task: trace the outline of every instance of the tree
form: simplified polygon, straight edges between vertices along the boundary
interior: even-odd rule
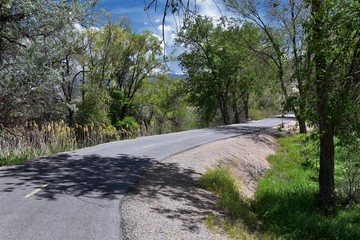
[[[133,108],[132,103],[135,96],[144,83],[147,78],[155,74],[155,71],[162,68],[163,61],[160,41],[149,32],[144,32],[140,35],[134,34],[128,34],[128,42],[124,49],[120,62],[115,59],[112,62],[115,66],[112,76],[113,82],[110,86],[110,91],[120,91],[124,100],[120,100],[123,102],[122,106],[119,110],[119,113],[114,116],[120,120],[124,118]]]
[[[109,92],[111,99],[109,103],[109,116],[113,125],[122,120],[131,113],[134,107],[133,102],[135,97],[147,78],[154,74],[158,69],[162,68],[163,60],[160,41],[149,32],[144,32],[140,34],[132,33],[130,28],[126,19],[122,19],[117,22],[111,22],[108,15],[108,23],[100,29],[91,29],[87,30],[87,36],[89,47],[88,58],[85,64],[89,71],[87,74],[87,81],[98,84],[99,88],[106,88]]]
[[[254,45],[259,44],[260,39],[255,28],[249,24],[240,27],[233,23],[224,19],[219,24],[215,25],[212,19],[200,16],[194,19],[189,19],[185,24],[185,26],[178,36],[177,42],[187,49],[180,56],[181,65],[188,73],[189,77],[187,80],[188,91],[190,95],[190,100],[203,112],[204,120],[208,122],[214,117],[219,109],[221,115],[223,124],[238,123],[245,120],[248,116],[248,100],[251,87],[255,85],[254,68],[250,67],[254,60],[244,43],[239,40],[241,35]]]
[[[315,95],[315,99],[314,106],[316,110],[313,121],[318,123],[319,130],[320,152],[320,170],[319,177],[320,199],[320,206],[323,211],[327,213],[332,211],[336,199],[334,177],[334,136],[344,134],[338,131],[347,117],[351,119],[350,132],[352,135],[354,130],[351,126],[358,125],[359,121],[358,114],[359,108],[354,112],[352,107],[358,105],[358,101],[356,100],[359,95],[359,78],[358,76],[359,66],[354,67],[359,60],[359,48],[360,34],[358,26],[359,22],[359,1],[327,1],[313,0],[310,2],[311,16],[307,25],[309,36],[310,51],[314,65],[314,77],[312,84]],[[350,133],[343,128],[340,128],[343,131]],[[342,104],[345,102],[349,104]]]
[[[0,7],[0,100],[0,123],[6,126],[10,126],[23,123],[27,120],[39,120],[45,118],[52,118],[54,113],[53,109],[56,104],[54,97],[57,93],[55,86],[61,82],[61,74],[63,71],[61,63],[63,57],[58,53],[70,43],[61,41],[59,42],[58,34],[68,32],[64,29],[69,29],[74,28],[74,24],[79,24],[84,22],[91,6],[87,3],[83,4],[77,1],[71,2],[47,1],[40,0],[34,1],[19,1],[7,0]]]
[[[257,0],[253,1],[245,0],[223,0],[226,6],[234,12],[247,20],[252,22],[258,26],[266,37],[266,41],[261,49],[254,49],[250,44],[249,47],[265,61],[270,66],[276,71],[277,75],[286,104],[285,107],[295,112],[300,128],[300,133],[306,133],[305,100],[305,93],[303,80],[304,76],[301,73],[301,66],[303,62],[304,45],[303,47],[304,37],[302,29],[302,24],[307,16],[303,1],[299,0],[278,1],[280,0],[263,1]],[[298,92],[292,92],[291,89],[290,79],[295,80]],[[291,64],[290,68],[286,65]]]
[[[157,75],[153,80],[148,80],[140,90],[140,94],[135,98],[135,107],[136,117],[142,125],[142,134],[154,133],[159,134],[182,130],[192,124],[194,120],[193,108],[189,107],[186,101],[186,95],[182,89],[183,81],[182,79],[171,78],[166,75]]]

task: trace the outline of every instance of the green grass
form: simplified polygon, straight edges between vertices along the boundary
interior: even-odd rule
[[[349,209],[345,209],[339,205],[333,215],[325,217],[318,210],[317,156],[317,148],[315,142],[305,135],[298,135],[293,137],[285,138],[278,140],[281,146],[276,155],[270,157],[269,160],[273,167],[260,182],[256,194],[256,199],[253,205],[255,211],[263,222],[266,230],[289,239],[360,239],[360,206],[355,206]],[[339,168],[340,163],[336,162]]]
[[[232,237],[238,239],[254,239],[255,237],[252,233],[257,227],[258,224],[256,216],[249,208],[249,203],[243,199],[239,191],[239,186],[229,169],[221,167],[209,171],[200,178],[200,183],[204,188],[217,194],[219,198],[217,208],[226,213],[227,217],[224,219],[218,219],[213,215],[208,216],[206,223],[210,229],[214,229],[218,225],[228,233]]]
[[[0,167],[2,166],[11,165],[15,164],[20,163],[29,159],[30,157],[27,155],[22,155],[20,156],[14,156],[6,158],[1,158],[0,161]]]
[[[228,169],[221,168],[209,171],[201,179],[202,185],[207,189],[215,192],[219,197],[218,208],[226,212],[229,217],[224,220],[209,219],[207,222],[209,226],[216,224],[223,229],[233,237],[239,239],[249,239],[253,238],[266,239],[360,239],[360,205],[354,205],[349,208],[344,208],[341,204],[337,205],[336,211],[330,216],[323,216],[318,209],[318,187],[317,178],[318,164],[317,155],[318,150],[316,142],[306,135],[299,135],[291,137],[279,139],[280,147],[275,155],[271,156],[269,160],[272,165],[272,169],[268,170],[265,176],[259,183],[255,198],[250,204],[244,201],[238,192],[236,182]],[[336,167],[341,170],[341,162],[337,160]],[[245,231],[248,238],[239,236]],[[254,232],[256,224],[258,228]]]

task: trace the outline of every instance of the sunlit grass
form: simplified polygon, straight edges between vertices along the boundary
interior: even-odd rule
[[[216,219],[217,216],[211,215],[206,219],[206,223],[210,229],[214,229],[218,226],[223,229],[232,237],[238,239],[255,239],[255,235],[251,233],[257,228],[257,220],[255,214],[250,210],[249,205],[242,197],[239,191],[239,185],[235,180],[228,168],[218,168],[209,171],[200,178],[200,183],[204,188],[217,194],[219,199],[217,206],[217,208],[225,212],[227,218],[221,219]]]
[[[281,145],[276,155],[270,157],[269,160],[273,167],[260,182],[256,194],[256,199],[253,205],[256,213],[264,224],[264,229],[284,238],[289,239],[360,239],[360,205],[349,208],[343,208],[341,205],[337,206],[337,210],[332,216],[323,216],[318,209],[318,192],[316,155],[318,150],[314,141],[306,135],[298,135],[293,137],[280,139],[279,142]]]
[[[316,142],[306,135],[298,135],[279,139],[280,147],[277,151],[276,155],[270,156],[269,160],[273,167],[267,172],[264,178],[260,180],[254,200],[248,202],[244,200],[239,192],[237,184],[229,169],[221,168],[210,170],[201,179],[201,183],[204,188],[216,193],[219,198],[217,208],[225,212],[227,217],[223,218],[212,215],[207,218],[206,223],[211,229],[222,229],[231,237],[237,239],[343,239],[360,239],[360,205],[347,206],[337,205],[336,211],[330,216],[323,216],[318,209],[318,188],[317,177],[318,167],[317,160],[318,150]],[[337,168],[342,163],[337,162]]]

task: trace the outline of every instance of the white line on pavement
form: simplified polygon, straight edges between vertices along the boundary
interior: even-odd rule
[[[28,198],[39,192],[48,186],[48,184],[45,184],[41,186],[42,187],[37,188],[30,193],[25,196],[25,198]]]

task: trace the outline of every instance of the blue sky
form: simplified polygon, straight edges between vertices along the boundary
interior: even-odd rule
[[[158,8],[156,12],[154,8],[152,8],[147,12],[144,11],[146,1],[149,2],[152,0],[99,0],[98,5],[99,9],[104,9],[112,15],[114,19],[118,19],[121,17],[129,17],[131,26],[133,32],[138,33],[148,30],[162,38],[162,21],[164,5],[165,0],[158,0]],[[221,2],[218,0],[198,0],[198,10],[199,14],[217,18],[221,17],[222,14],[226,15],[226,11],[221,4],[217,4],[214,2]],[[168,47],[167,52],[168,55],[172,51],[171,48],[172,47],[174,38],[176,34],[179,23],[170,13],[167,16],[165,26],[165,39]],[[172,63],[171,66],[173,72],[180,72],[180,69],[176,63]]]
[[[148,13],[144,11],[145,3],[148,3],[152,0],[99,0],[98,7],[104,9],[118,18],[122,16],[130,17],[132,27],[135,32],[139,33],[145,30],[149,30],[154,31],[158,28],[161,23],[163,11],[164,4],[165,0],[158,0],[158,8],[156,12],[153,8],[148,11]],[[221,2],[218,0],[198,0],[198,6],[200,15],[207,15],[213,17],[220,17],[221,13],[219,11],[219,7],[222,12],[226,12],[220,3],[216,4],[215,2]],[[168,13],[167,20],[167,25],[170,25],[174,24],[173,17]]]
[[[134,32],[139,33],[145,30],[155,31],[155,27],[151,26],[150,22],[149,17],[154,24],[160,16],[160,11],[154,12],[153,10],[149,12],[149,16],[147,14],[144,10],[145,5],[144,0],[100,0],[97,7],[105,9],[108,12],[112,14],[117,19],[124,16],[129,18],[131,22],[131,26]]]

